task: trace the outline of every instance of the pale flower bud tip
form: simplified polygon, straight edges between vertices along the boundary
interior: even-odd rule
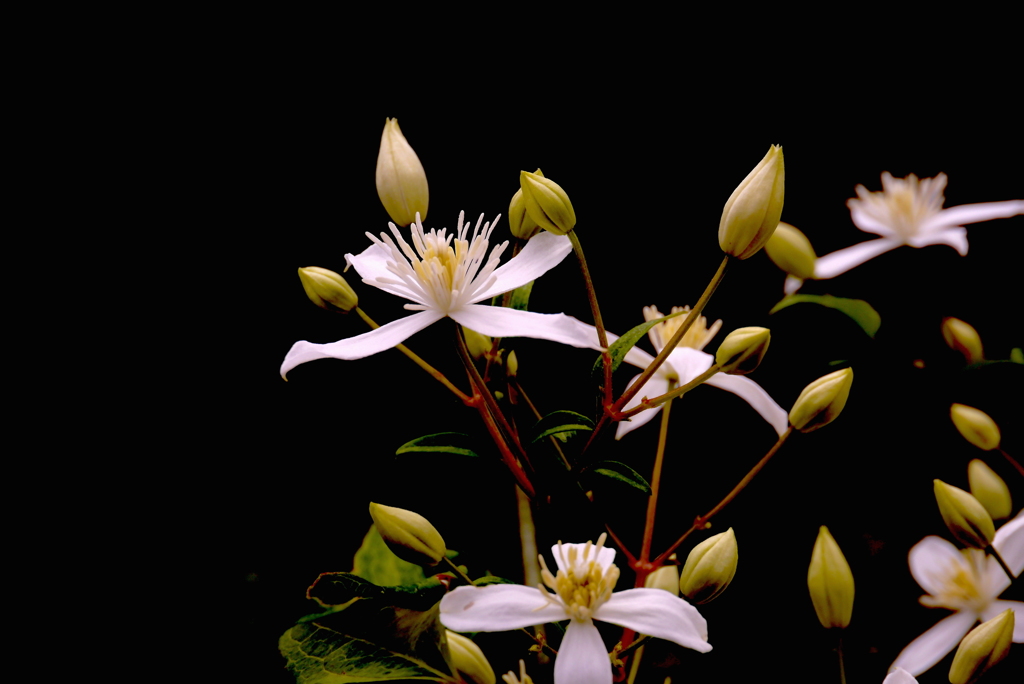
[[[789,414],[790,426],[802,432],[810,432],[826,425],[834,420],[842,411],[848,399],[853,378],[853,368],[847,368],[825,375],[811,383],[801,392]]]
[[[1012,642],[1015,623],[1015,613],[1013,609],[1007,609],[995,617],[976,627],[961,640],[953,659],[949,674],[950,684],[966,684],[976,681],[982,674],[1007,656]]]
[[[759,366],[764,357],[770,342],[770,332],[767,328],[757,327],[745,327],[733,331],[725,338],[716,353],[716,362],[724,373],[743,375],[749,374]]]
[[[964,321],[951,317],[943,318],[941,330],[944,340],[949,347],[962,354],[968,364],[973,364],[984,360],[983,349],[980,336],[975,328]]]
[[[664,590],[678,596],[680,591],[680,574],[679,567],[675,565],[665,565],[649,574],[645,580],[645,588],[655,588]]]
[[[772,236],[765,245],[765,251],[770,259],[781,269],[792,277],[802,280],[813,279],[815,265],[817,257],[810,242],[802,232],[793,226],[784,222],[780,222]]]
[[[1008,487],[1003,479],[985,463],[979,459],[974,459],[969,463],[968,472],[971,493],[983,506],[993,519],[1000,519],[1009,518],[1012,513],[1012,498]]]
[[[749,258],[766,244],[778,226],[783,206],[785,178],[783,153],[781,146],[773,145],[761,161],[734,190],[724,206],[719,229],[720,247],[725,253],[740,259]]]
[[[934,492],[939,510],[944,522],[952,535],[964,545],[975,548],[983,549],[990,545],[995,535],[994,523],[989,513],[979,501],[967,492],[935,478],[934,483]]]
[[[300,281],[310,301],[322,308],[329,310],[333,309],[347,312],[354,308],[358,305],[358,296],[341,275],[333,271],[318,267],[305,267],[297,269]]]
[[[953,404],[950,411],[951,417],[955,426],[964,438],[969,442],[980,449],[988,451],[998,448],[1001,441],[1001,434],[998,426],[988,414],[978,409],[961,404]]]
[[[390,550],[398,557],[409,562],[424,566],[435,566],[445,556],[446,546],[440,534],[423,516],[408,510],[381,505],[371,502],[368,507],[378,531]]]
[[[448,648],[454,667],[474,684],[496,684],[496,677],[493,670],[479,646],[472,640],[455,632],[445,630]]]
[[[726,590],[735,575],[738,563],[738,548],[733,527],[727,531],[711,537],[697,545],[691,550],[680,574],[679,585],[681,594],[694,604],[701,604],[709,602]]]
[[[520,172],[520,183],[527,216],[542,228],[557,235],[565,235],[576,225],[576,218],[572,204],[564,190],[557,183],[536,173]]]
[[[855,593],[853,577],[848,562],[826,526],[821,526],[812,552],[812,556],[808,571],[808,587],[813,606],[820,623],[826,628],[844,628],[850,624]]]
[[[421,220],[426,218],[429,196],[427,181],[423,167],[418,157],[400,130],[396,119],[387,119],[382,136],[376,171],[376,185],[379,197],[387,212],[397,225],[406,226],[416,220],[416,213],[420,215]]]

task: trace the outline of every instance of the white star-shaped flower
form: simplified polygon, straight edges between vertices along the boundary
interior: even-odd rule
[[[701,652],[709,652],[712,647],[707,641],[707,623],[696,609],[685,601],[663,590],[640,588],[612,593],[620,572],[614,564],[615,550],[602,547],[606,536],[602,534],[597,544],[558,544],[551,549],[557,565],[557,575],[553,577],[541,557],[543,581],[548,588],[501,584],[482,587],[460,587],[445,595],[440,604],[440,620],[447,628],[457,632],[504,631],[570,619],[556,658],[554,674],[555,684],[612,684],[612,671],[608,651],[593,620],[605,621],[655,637],[666,639]]]
[[[701,351],[721,328],[722,320],[717,321],[709,328],[702,315],[691,327],[666,361],[640,392],[629,401],[624,410],[639,406],[644,396],[655,397],[670,391],[671,383],[680,386],[689,382],[711,367],[715,356]],[[781,435],[788,427],[788,414],[758,384],[743,376],[716,373],[705,384],[734,393],[749,404]],[[659,354],[689,313],[654,325],[648,333],[650,341]],[[652,420],[659,408],[644,411],[618,423],[616,439]],[[627,354],[624,361],[640,368],[646,368],[655,358],[635,345]],[[651,321],[664,315],[654,306],[644,307],[645,320]],[[687,307],[673,307],[672,312],[689,311]],[[639,375],[631,379],[630,386],[637,381]]]
[[[495,246],[488,258],[489,239],[495,223],[484,223],[482,214],[470,234],[462,212],[454,235],[445,230],[425,232],[418,216],[411,228],[412,246],[407,242],[393,223],[389,223],[393,238],[382,232],[379,239],[366,232],[373,244],[358,255],[347,254],[346,258],[367,284],[411,301],[404,308],[418,312],[361,335],[327,344],[318,344],[302,341],[295,343],[286,356],[281,368],[282,376],[299,364],[321,358],[358,359],[395,347],[417,332],[447,316],[468,328],[493,337],[530,337],[549,340],[583,348],[599,348],[594,328],[564,314],[545,314],[477,304],[483,301],[517,288],[541,276],[562,261],[572,249],[569,238],[543,232],[531,239],[518,255],[499,267],[499,259],[509,242]]]
[[[882,174],[882,192],[870,192],[861,184],[856,189],[858,197],[849,200],[848,204],[854,224],[863,231],[880,235],[880,239],[863,242],[818,258],[815,264],[814,275],[816,279],[833,278],[883,253],[903,245],[915,247],[942,244],[950,245],[963,256],[969,251],[966,230],[963,225],[1024,214],[1024,200],[969,204],[943,209],[944,197],[943,193],[947,180],[945,174],[920,180],[913,174],[903,179],[894,178],[887,172]]]
[[[1012,583],[995,559],[976,549],[959,550],[951,543],[937,536],[929,536],[913,547],[908,555],[911,572],[918,584],[929,594],[920,598],[922,605],[956,610],[909,644],[899,655],[889,669],[900,667],[916,676],[929,669],[955,648],[976,622],[989,620],[1007,609],[1013,609],[1018,617],[1013,636],[1013,642],[1024,643],[1024,603],[996,599]],[[1024,568],[1024,515],[1018,515],[1015,519],[1003,525],[997,532],[992,544],[1013,572],[1018,576]]]

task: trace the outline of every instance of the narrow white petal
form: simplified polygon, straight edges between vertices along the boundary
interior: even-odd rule
[[[927,233],[921,233],[911,237],[907,240],[907,244],[913,247],[921,247],[933,245],[947,245],[953,247],[962,256],[966,256],[968,252],[968,247],[967,232],[965,228],[959,227],[953,227]]]
[[[816,279],[826,279],[835,277],[881,254],[891,250],[903,244],[898,238],[882,238],[861,243],[836,251],[816,259],[814,273]]]
[[[897,237],[897,232],[886,224],[870,216],[869,212],[865,211],[860,205],[859,201],[850,206],[852,222],[862,231],[880,235],[883,237]]]
[[[639,406],[644,396],[652,397],[661,395],[670,390],[668,380],[656,373],[646,385],[646,390],[635,395],[627,403],[623,410],[629,410]],[[626,434],[644,425],[655,417],[661,409],[661,407],[640,412],[629,419],[617,423],[615,439],[620,439]],[[641,376],[637,375],[629,383],[630,388]]]
[[[1010,568],[1018,578],[1024,570],[1024,511],[1017,517],[1001,526],[993,539],[993,546]],[[993,597],[997,596],[1010,586],[1011,582],[1002,568],[994,558],[986,558],[989,584]],[[1024,615],[1021,622],[1024,624]]]
[[[947,227],[951,227],[1009,217],[1024,214],[1024,200],[1013,200],[1009,201],[970,204],[947,208],[926,220],[921,227],[922,233]]]
[[[407,339],[412,335],[444,317],[441,313],[434,311],[423,311],[397,320],[364,334],[327,344],[320,344],[303,341],[296,342],[289,351],[281,367],[282,378],[297,365],[317,359],[330,358],[352,360],[369,356],[394,347]]]
[[[902,668],[898,667],[895,670],[889,673],[883,682],[883,684],[918,684],[917,679],[908,672]]]
[[[387,261],[395,261],[390,251],[378,244],[372,243],[359,255],[346,254],[346,261],[354,268],[361,278],[369,284],[391,294],[420,303],[425,303],[403,284],[380,283],[380,279],[389,280],[399,282],[398,277],[387,269]]]
[[[958,612],[943,619],[908,645],[899,655],[889,668],[901,667],[916,677],[932,667],[955,648],[976,622],[977,616],[971,612]]]
[[[572,250],[570,238],[543,231],[530,239],[522,251],[509,261],[496,269],[491,276],[496,279],[493,285],[474,297],[474,303],[517,288],[541,276],[559,264]]]
[[[1009,608],[1015,611],[1014,624],[1013,641],[1017,643],[1024,643],[1024,602],[1016,601],[997,600],[992,602],[986,610],[981,614],[981,620],[986,621],[994,618]]]
[[[788,413],[780,407],[760,385],[746,377],[718,373],[707,380],[706,384],[734,393],[745,401],[759,413],[772,427],[781,436],[788,428]]]
[[[710,368],[714,362],[714,356],[705,352],[688,347],[678,346],[670,354],[668,361],[678,376],[678,385],[686,384]]]
[[[559,648],[554,670],[554,684],[611,684],[613,680],[611,664],[607,650],[596,627],[592,621],[580,622],[573,619],[568,626]]]
[[[914,546],[909,553],[909,563],[911,574],[918,583],[928,594],[938,595],[944,591],[947,586],[953,570],[964,567],[966,562],[963,556],[956,547],[946,540],[936,536],[929,536]]]
[[[470,305],[449,313],[451,317],[461,324],[482,334],[494,337],[527,337],[548,340],[582,348],[599,349],[595,328],[565,314],[544,314],[507,308],[478,305]]]
[[[584,568],[589,560],[596,560],[602,569],[605,570],[614,563],[615,553],[614,549],[603,547],[599,554],[595,554],[596,546],[592,543],[565,543],[553,545],[551,551],[559,570],[569,570],[568,562],[571,550],[575,551],[577,569]],[[584,574],[581,570],[577,576]],[[589,554],[584,555],[589,549]]]
[[[499,584],[482,587],[458,587],[444,596],[440,603],[440,620],[447,628],[457,632],[504,631],[564,620],[568,617],[565,608],[557,597],[552,596],[552,602],[546,603],[539,589],[519,585]]]
[[[784,293],[787,295],[793,294],[798,291],[805,280],[792,275],[788,275],[784,283]]]
[[[637,588],[615,593],[607,602],[598,607],[593,618],[635,630],[640,633],[672,641],[682,646],[702,652],[708,652],[713,648],[707,641],[707,623],[697,610],[684,600],[660,589]]]

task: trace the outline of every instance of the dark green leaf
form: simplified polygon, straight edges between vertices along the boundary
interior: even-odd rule
[[[583,475],[597,475],[632,487],[650,495],[651,489],[647,481],[636,471],[627,465],[616,461],[602,461],[593,464],[584,471]]]
[[[615,372],[621,364],[626,355],[653,326],[663,321],[688,313],[684,311],[679,311],[660,318],[645,322],[629,330],[608,347],[612,362],[612,371]],[[598,357],[592,369],[593,377],[603,383],[603,364],[602,357]]]
[[[787,296],[773,307],[769,313],[773,314],[795,304],[808,303],[815,304],[839,311],[851,318],[869,337],[874,337],[881,325],[880,315],[864,300],[835,297],[831,295],[806,295],[798,294]]]
[[[594,426],[593,421],[584,415],[569,410],[559,410],[551,413],[543,417],[534,427],[535,436],[531,441],[536,442],[549,436],[559,437],[564,442],[566,438],[579,431],[592,431]]]
[[[476,457],[477,453],[467,445],[470,438],[467,434],[455,432],[443,432],[424,436],[413,440],[403,445],[396,451],[396,455],[415,453],[444,453],[462,456]]]

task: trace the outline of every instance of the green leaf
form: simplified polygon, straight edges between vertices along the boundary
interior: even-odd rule
[[[517,310],[528,310],[528,305],[531,292],[535,281],[531,281],[517,288],[513,291],[510,301],[510,307]]]
[[[598,475],[629,486],[650,495],[651,489],[647,481],[636,471],[627,465],[616,461],[600,461],[590,466],[581,474],[585,475],[589,474]]]
[[[500,577],[492,575],[486,575],[473,581],[473,585],[479,587],[497,584],[517,584],[516,582]]]
[[[660,318],[645,322],[629,330],[610,345],[608,350],[612,361],[612,372],[616,371],[629,351],[643,338],[654,325],[669,319],[688,313],[687,311],[679,311]],[[600,382],[603,382],[603,358],[599,356],[592,369],[592,376]]]
[[[421,567],[398,558],[387,547],[373,524],[355,555],[353,574],[380,586],[390,586],[413,585],[423,582],[426,577]]]
[[[477,453],[467,445],[471,436],[464,433],[452,432],[443,432],[428,435],[415,439],[403,445],[396,451],[396,455],[400,455],[412,453],[444,453],[462,456],[476,457]]]
[[[445,594],[445,587],[436,575],[415,584],[403,586],[379,586],[351,573],[329,572],[322,573],[307,591],[307,598],[314,600],[324,607],[334,607],[352,603],[355,599],[376,601],[399,607],[423,610],[428,608],[438,601]]]
[[[798,294],[787,296],[773,307],[769,313],[773,314],[795,304],[810,303],[838,310],[850,318],[870,337],[874,337],[881,325],[881,317],[869,303],[863,300],[834,297],[830,295],[806,295]]]
[[[564,442],[567,438],[579,431],[592,431],[594,427],[593,421],[586,416],[572,411],[564,410],[559,410],[544,416],[534,427],[535,437],[530,441],[534,443],[549,436],[556,436]]]

